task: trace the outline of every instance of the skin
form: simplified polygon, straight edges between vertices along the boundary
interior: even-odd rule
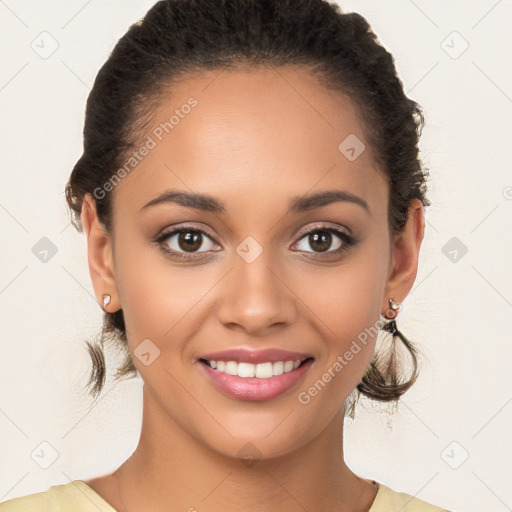
[[[354,474],[343,461],[344,401],[362,378],[375,348],[375,337],[306,405],[299,403],[298,394],[313,385],[349,348],[353,340],[389,309],[388,298],[402,302],[416,278],[419,252],[424,233],[424,213],[420,200],[411,200],[405,230],[390,235],[387,216],[389,186],[366,140],[357,109],[340,93],[328,90],[303,68],[285,67],[206,72],[192,75],[171,87],[143,138],[193,96],[199,104],[113,189],[113,233],[108,233],[97,218],[94,199],[88,194],[82,206],[82,222],[87,235],[89,268],[98,302],[105,292],[113,297],[107,311],[123,309],[131,354],[143,381],[143,422],[139,444],[130,458],[115,472],[86,482],[119,512],[145,511],[313,511],[318,510],[367,511],[378,491],[371,482]],[[197,360],[203,353],[237,347],[253,349],[280,348],[308,353],[316,358],[302,383],[278,397],[264,402],[241,401],[225,396],[210,384]],[[152,241],[165,228],[186,223],[208,231],[193,262],[174,261]],[[203,212],[172,203],[162,204],[140,211],[143,205],[167,189],[208,193],[226,204],[226,213]],[[301,213],[286,213],[291,197],[333,189],[347,191],[365,200],[371,212],[352,202],[337,202]],[[351,232],[359,242],[340,255],[330,255],[344,242],[333,233],[328,252],[322,253],[303,229],[324,224]],[[366,150],[351,162],[337,148],[350,133],[366,143]],[[148,337],[160,349],[160,355],[147,367],[132,353]],[[254,238],[264,251],[250,264],[235,251],[248,235]],[[247,466],[237,452],[251,442],[257,461]],[[176,235],[162,244],[189,256]]]

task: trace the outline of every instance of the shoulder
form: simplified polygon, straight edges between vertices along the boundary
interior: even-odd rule
[[[32,494],[12,499],[0,503],[0,512],[68,512],[72,510],[74,512],[97,512],[100,510],[107,512],[117,512],[82,481],[75,480],[67,484],[52,486],[47,491]]]
[[[48,491],[45,491],[8,500],[0,503],[0,512],[52,512],[54,511],[48,498]]]
[[[438,512],[451,512],[446,509],[435,506],[406,493],[397,492],[386,486],[379,483],[379,489],[375,499],[369,511],[368,512]]]

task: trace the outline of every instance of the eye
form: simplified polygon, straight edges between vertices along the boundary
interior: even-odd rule
[[[209,235],[202,228],[187,226],[182,226],[163,233],[154,241],[161,246],[163,250],[169,253],[177,259],[188,258],[195,258],[194,253],[201,253],[216,250],[217,246]]]
[[[201,258],[203,254],[213,251],[218,251],[220,246],[214,242],[207,232],[198,227],[188,226],[180,226],[180,227],[168,230],[157,237],[154,241],[159,246],[172,258],[178,260],[190,260]],[[299,251],[313,253],[314,258],[322,258],[324,253],[328,256],[338,256],[348,251],[357,241],[354,236],[338,228],[324,225],[310,228],[302,236],[291,248],[298,246]],[[313,251],[307,250],[307,245],[311,247]]]
[[[356,243],[355,237],[348,233],[332,226],[316,226],[309,229],[293,247],[298,245],[298,249],[307,252],[312,252],[316,254],[328,253],[330,255],[338,255],[348,251],[350,247]],[[314,250],[311,251],[307,250],[308,245]]]

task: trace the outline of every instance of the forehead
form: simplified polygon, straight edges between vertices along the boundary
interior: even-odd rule
[[[382,194],[385,183],[366,140],[357,107],[342,93],[328,89],[319,84],[318,79],[303,68],[290,66],[252,68],[245,70],[212,70],[183,77],[164,91],[136,146],[149,148],[115,189],[114,201],[121,208],[127,205],[140,207],[165,189],[177,189],[206,193],[224,198],[224,203],[247,207],[246,197],[264,193],[265,199],[302,195],[314,189],[343,188],[376,202]]]

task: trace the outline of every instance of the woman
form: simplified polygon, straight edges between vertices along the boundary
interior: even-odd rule
[[[97,77],[87,103],[83,155],[74,167],[65,191],[77,228],[86,230],[90,271],[95,293],[105,312],[104,339],[118,340],[127,354],[118,376],[140,374],[144,382],[142,431],[137,449],[115,472],[86,481],[77,481],[0,504],[0,511],[55,510],[127,512],[194,511],[437,511],[442,509],[352,473],[343,459],[343,417],[352,412],[359,393],[380,401],[396,401],[416,380],[416,350],[397,328],[396,317],[415,280],[424,229],[427,176],[419,161],[417,144],[422,121],[420,107],[405,96],[390,54],[378,44],[366,21],[358,14],[345,14],[324,0],[166,0],[159,2],[121,38]],[[93,365],[91,394],[97,395],[103,387],[105,369],[102,348],[89,344]],[[388,343],[376,351],[378,330],[387,334]]]

